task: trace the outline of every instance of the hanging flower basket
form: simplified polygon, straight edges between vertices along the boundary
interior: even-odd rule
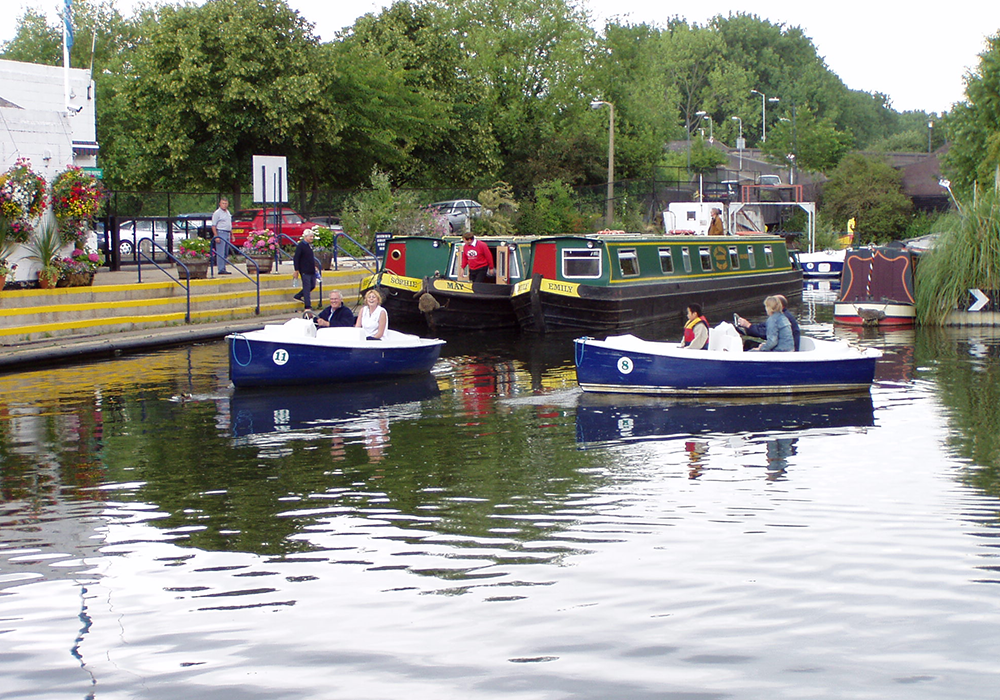
[[[0,175],[0,213],[7,221],[10,227],[13,240],[18,243],[25,243],[29,238],[32,230],[31,221],[40,217],[45,208],[45,180],[31,169],[30,162],[24,158],[19,158],[12,167]]]
[[[52,210],[57,219],[64,242],[79,242],[85,238],[104,198],[104,191],[99,180],[75,166],[71,166],[56,177],[51,187]]]

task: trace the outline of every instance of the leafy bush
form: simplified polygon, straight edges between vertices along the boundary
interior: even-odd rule
[[[972,203],[961,205],[957,213],[941,223],[943,231],[931,250],[922,256],[918,268],[916,290],[917,317],[920,323],[943,325],[948,313],[959,307],[959,303],[968,298],[968,289],[1000,290],[1000,192],[993,190],[975,192]]]

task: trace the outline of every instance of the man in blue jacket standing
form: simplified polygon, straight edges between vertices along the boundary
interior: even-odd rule
[[[293,259],[293,280],[301,276],[302,290],[292,297],[304,302],[304,309],[311,310],[311,291],[316,287],[316,279],[319,271],[312,248],[314,234],[312,230],[307,230],[303,234],[295,249]]]

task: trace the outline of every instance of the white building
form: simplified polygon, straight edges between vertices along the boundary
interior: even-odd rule
[[[0,172],[6,171],[22,156],[30,161],[32,169],[51,183],[55,176],[71,165],[87,168],[95,167],[97,162],[96,116],[94,83],[89,70],[71,68],[68,72],[69,101],[66,94],[67,73],[63,67],[0,60]],[[23,280],[34,276],[27,263],[18,266],[16,279]],[[12,258],[16,262],[24,253],[16,251]]]
[[[6,170],[21,156],[28,158],[34,170],[49,180],[70,165],[95,168],[97,154],[95,92],[89,69],[69,69],[69,106],[66,101],[66,71],[61,67],[0,60],[0,170]]]

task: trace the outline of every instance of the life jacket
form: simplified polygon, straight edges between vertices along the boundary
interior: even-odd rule
[[[694,320],[690,320],[685,324],[683,334],[683,345],[686,346],[691,344],[695,338],[695,334],[694,329],[699,323],[703,323],[706,327],[706,331],[710,331],[710,327],[708,323],[707,318],[703,316],[700,316]],[[707,341],[705,346],[707,349]]]

